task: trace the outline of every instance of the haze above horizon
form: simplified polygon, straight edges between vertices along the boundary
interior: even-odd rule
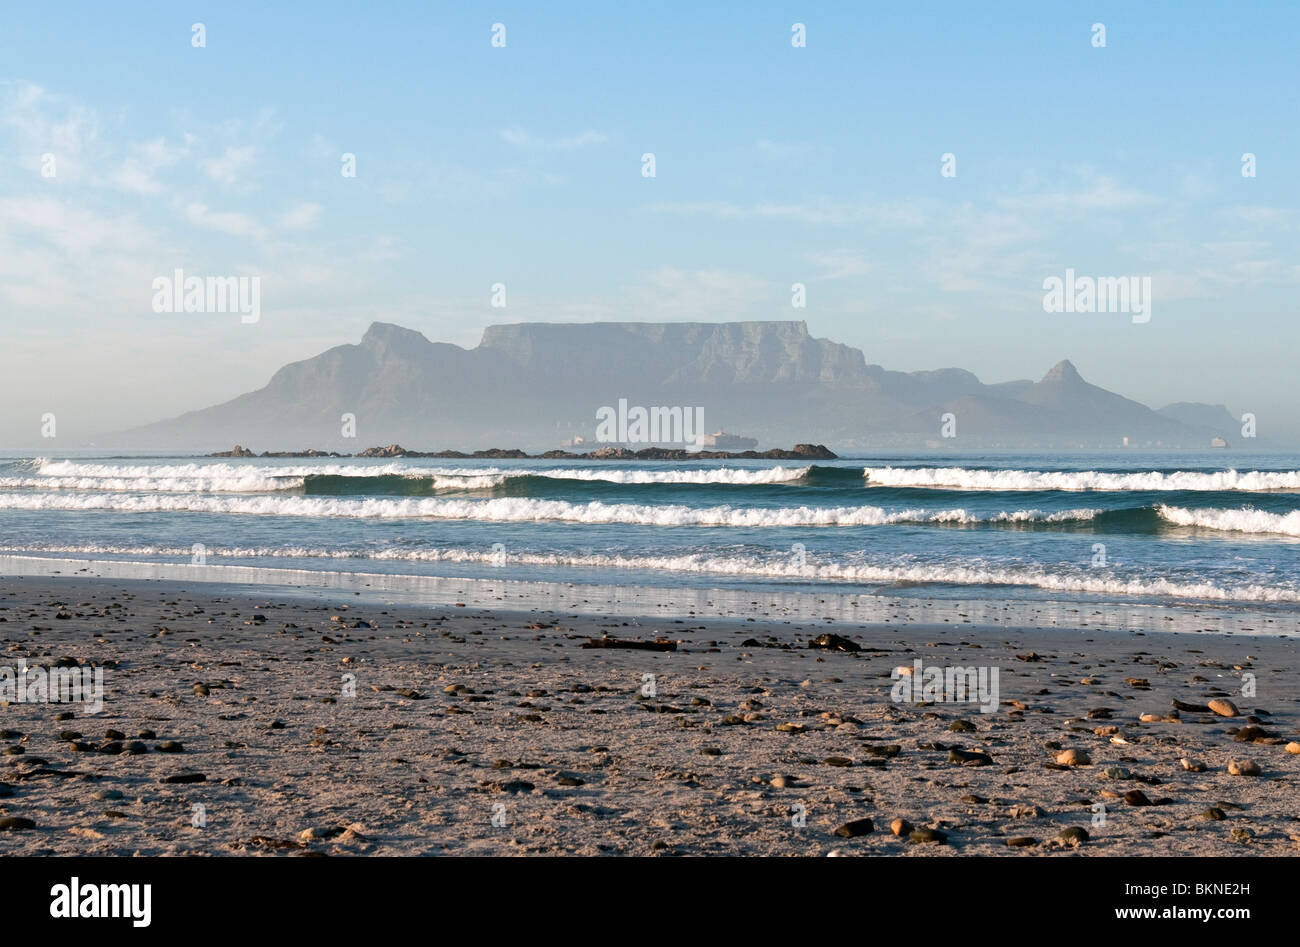
[[[948,2],[923,9],[859,9],[847,4],[751,5],[742,13],[663,5],[613,10],[591,3],[544,11],[510,3],[485,11],[430,10],[416,3],[267,10],[245,3],[198,11],[130,1],[110,8],[73,2],[59,18],[35,6],[10,8],[0,40],[0,363],[0,445],[31,446],[49,412],[67,443],[207,407],[263,386],[280,366],[359,339],[375,320],[470,348],[495,323],[806,321],[811,335],[863,349],[867,361],[901,372],[960,366],[988,383],[1038,377],[1066,358],[1091,382],[1155,407],[1188,400],[1256,414],[1262,436],[1300,442],[1292,356],[1300,339],[1300,63],[1294,55],[1300,11],[1287,4],[1008,4],[991,13]],[[1066,276],[1151,278],[1150,322],[1119,313],[1044,312],[1044,280]],[[155,312],[155,281],[179,270],[190,276],[259,279],[260,318],[247,323],[236,313]],[[806,26],[806,47],[791,46],[793,23]],[[505,24],[505,46],[493,46],[493,24]],[[1096,22],[1105,24],[1106,46],[1093,46]],[[1243,154],[1254,155],[1255,177],[1243,176]]]

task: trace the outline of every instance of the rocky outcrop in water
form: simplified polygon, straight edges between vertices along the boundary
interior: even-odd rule
[[[796,444],[794,450],[772,449],[763,452],[693,451],[678,449],[648,448],[634,451],[625,447],[607,446],[586,453],[552,450],[539,454],[530,454],[520,449],[491,448],[470,453],[454,450],[427,452],[407,449],[397,444],[367,448],[355,454],[310,450],[298,452],[284,451],[256,453],[238,446],[232,451],[209,453],[207,457],[286,458],[333,457],[386,458],[515,459],[638,460],[674,461],[708,459],[836,459],[837,455],[823,445]]]

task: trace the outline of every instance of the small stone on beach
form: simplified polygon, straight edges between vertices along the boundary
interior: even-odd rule
[[[1229,774],[1239,776],[1259,776],[1261,772],[1259,765],[1253,761],[1248,759],[1242,759],[1240,760],[1233,760],[1229,762],[1227,767]]]
[[[1225,717],[1235,717],[1239,715],[1239,710],[1233,702],[1225,698],[1216,698],[1209,701],[1207,705],[1214,714]]]

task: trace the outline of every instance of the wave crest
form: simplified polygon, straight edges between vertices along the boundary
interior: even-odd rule
[[[0,493],[0,509],[27,510],[90,510],[143,513],[176,512],[286,516],[398,519],[421,518],[499,522],[559,521],[580,523],[667,526],[762,527],[835,526],[873,526],[899,524],[959,524],[1088,521],[1102,511],[1086,509],[1052,512],[1024,510],[983,515],[961,509],[888,511],[878,506],[838,507],[755,507],[660,505],[512,498],[485,499],[397,498],[352,499],[285,495],[251,496],[92,494]]]
[[[1175,525],[1218,531],[1258,534],[1273,534],[1300,537],[1300,511],[1279,514],[1247,507],[1236,509],[1190,509],[1176,506],[1162,505],[1156,508],[1159,516],[1166,521]]]
[[[1235,471],[1202,472],[1192,471],[1115,473],[1098,471],[1044,471],[965,468],[961,467],[919,468],[867,467],[863,474],[868,486],[952,489],[978,491],[1221,491],[1270,492],[1300,491],[1300,471]]]
[[[812,467],[678,469],[576,468],[425,467],[407,463],[287,465],[213,463],[130,465],[36,459],[30,463],[39,477],[0,477],[0,487],[12,489],[98,490],[159,492],[257,493],[301,489],[308,479],[335,478],[373,479],[395,477],[423,481],[435,489],[484,489],[500,486],[508,480],[528,477],[632,485],[659,484],[719,484],[752,485],[796,482],[807,477]]]

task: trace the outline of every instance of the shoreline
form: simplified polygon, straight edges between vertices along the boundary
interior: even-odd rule
[[[1300,724],[1300,681],[1292,642],[1273,638],[943,625],[830,626],[819,620],[677,618],[640,624],[625,616],[370,603],[349,592],[319,590],[302,600],[274,588],[228,591],[102,578],[32,576],[0,583],[0,632],[10,665],[75,661],[105,667],[105,710],[57,721],[58,704],[11,703],[3,708],[0,815],[32,819],[33,829],[0,833],[0,852],[37,854],[727,854],[806,855],[1295,854],[1300,837],[1300,756],[1285,749]],[[997,668],[1000,693],[992,714],[971,703],[896,701],[893,668],[934,665]],[[584,648],[588,637],[674,640],[675,652]],[[1241,707],[1237,718],[1170,709],[1174,700],[1194,707],[1223,694]],[[860,648],[856,653],[808,647],[828,630]],[[1245,757],[1261,767],[1259,776],[1232,775],[1227,765]],[[1259,697],[1239,695],[1245,673],[1256,675]],[[922,839],[889,830],[895,818],[908,821]],[[1253,743],[1233,738],[1249,725],[1264,731]],[[1183,769],[1183,757],[1205,764],[1203,772]],[[1061,764],[1065,749],[1087,763]]]
[[[1259,607],[1244,603],[1166,603],[1006,597],[960,599],[895,596],[826,587],[811,591],[741,588],[714,588],[422,575],[236,565],[172,563],[0,554],[0,576],[52,577],[74,575],[107,580],[173,583],[182,588],[199,583],[213,594],[258,588],[288,597],[311,598],[334,592],[351,595],[368,603],[401,606],[458,607],[526,612],[540,609],[586,615],[617,615],[655,620],[678,618],[744,621],[790,620],[861,626],[951,624],[955,626],[1032,629],[1075,627],[1108,632],[1195,633],[1283,639],[1300,635],[1300,611]]]

